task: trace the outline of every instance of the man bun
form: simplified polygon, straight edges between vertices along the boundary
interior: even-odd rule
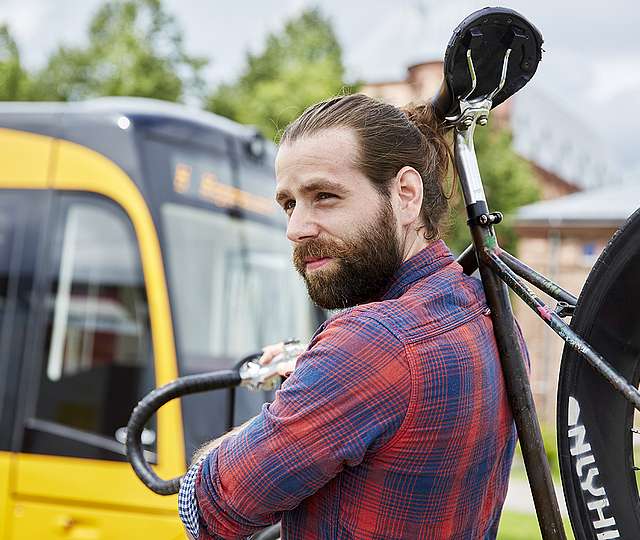
[[[410,122],[415,125],[420,132],[433,147],[434,152],[436,156],[436,168],[443,173],[436,176],[442,181],[446,179],[449,169],[449,164],[453,162],[453,157],[451,149],[451,142],[448,135],[451,130],[451,127],[440,121],[432,104],[428,102],[421,104],[411,103],[401,108],[401,110],[407,117]]]
[[[443,192],[446,181],[450,178],[449,172],[454,169],[454,160],[450,135],[452,128],[440,120],[433,105],[428,101],[427,103],[410,103],[399,109],[404,113],[411,124],[415,126],[424,139],[427,153],[427,161],[431,166],[427,176],[437,181],[438,185],[423,183],[425,201],[431,199],[431,204],[423,205],[423,216],[427,219],[427,215],[441,216],[445,213],[444,209],[448,208],[448,201],[454,196],[456,184],[452,181],[451,191],[448,195]]]

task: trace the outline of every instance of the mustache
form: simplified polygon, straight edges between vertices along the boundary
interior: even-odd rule
[[[338,243],[334,241],[314,239],[296,246],[293,251],[293,261],[296,268],[304,270],[305,264],[305,259],[312,258],[323,258],[327,257],[336,258],[345,258],[350,252],[349,247]]]

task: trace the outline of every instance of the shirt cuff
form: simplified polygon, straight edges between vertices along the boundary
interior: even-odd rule
[[[197,539],[199,535],[199,511],[197,501],[195,494],[195,485],[197,476],[200,472],[202,463],[206,457],[205,455],[192,465],[182,479],[180,485],[180,489],[178,495],[178,510],[179,516],[185,528],[194,539]]]

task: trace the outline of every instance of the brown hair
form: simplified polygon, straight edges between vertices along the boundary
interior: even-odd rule
[[[450,145],[446,135],[447,129],[438,121],[430,104],[411,104],[401,109],[362,94],[352,94],[322,101],[308,108],[286,128],[280,140],[280,144],[291,142],[325,129],[345,127],[356,131],[360,144],[360,151],[356,163],[360,170],[370,179],[381,194],[389,196],[389,183],[403,166],[411,166],[417,170],[423,181],[423,197],[421,215],[425,225],[425,239],[432,240],[439,238],[441,233],[440,228],[448,208],[448,201],[454,192],[445,195],[444,186],[452,159]]]

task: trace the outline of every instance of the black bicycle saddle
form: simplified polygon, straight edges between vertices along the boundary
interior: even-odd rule
[[[487,7],[473,13],[464,19],[454,31],[446,50],[444,62],[444,79],[438,94],[431,100],[442,122],[446,117],[457,116],[460,112],[460,100],[472,90],[472,80],[468,64],[467,51],[471,50],[471,57],[476,75],[476,87],[467,98],[467,101],[488,98],[499,85],[506,51],[511,48],[504,87],[491,99],[493,108],[521,89],[533,76],[541,59],[543,39],[541,33],[525,18],[514,10],[497,7]]]

